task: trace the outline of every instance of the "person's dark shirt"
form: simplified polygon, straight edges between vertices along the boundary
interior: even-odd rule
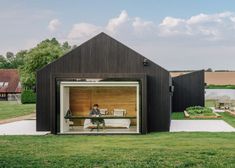
[[[89,114],[92,115],[100,115],[101,114],[99,109],[92,109]]]

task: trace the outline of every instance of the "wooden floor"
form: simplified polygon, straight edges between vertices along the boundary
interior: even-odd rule
[[[136,126],[132,126],[129,128],[106,128],[104,129],[100,128],[99,130],[95,129],[91,130],[92,129],[84,129],[83,126],[75,126],[72,128],[67,132],[63,133],[64,134],[95,134],[99,133],[99,134],[116,133],[123,133],[130,134],[135,133],[135,134],[137,133],[137,129]]]

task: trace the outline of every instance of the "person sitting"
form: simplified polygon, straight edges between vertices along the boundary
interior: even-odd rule
[[[94,116],[94,117],[102,115],[101,114],[99,109],[99,105],[98,104],[94,104],[92,109],[89,114],[90,116]],[[104,119],[100,118],[92,118],[91,120],[92,124],[96,124],[97,125],[97,129],[99,129],[99,125],[102,124],[103,126],[103,130],[105,127],[105,123]]]

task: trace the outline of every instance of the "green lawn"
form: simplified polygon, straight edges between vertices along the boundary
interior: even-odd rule
[[[235,167],[235,133],[151,133],[153,134],[141,135],[124,135],[120,136],[116,135],[110,136],[86,136],[72,135],[56,136],[52,135],[44,136],[0,136],[0,163],[1,167],[85,167],[135,167],[161,167],[206,167],[210,168],[223,167]]]
[[[205,103],[205,107],[215,107],[216,103],[216,100],[206,100]]]
[[[5,119],[16,117],[29,114],[35,112],[35,104],[17,104],[16,102],[10,101],[0,101],[0,120]]]
[[[183,112],[173,112],[175,113],[171,113],[171,119],[176,120],[178,120],[187,119],[187,117],[186,119]]]
[[[222,119],[227,122],[227,123],[231,125],[235,128],[235,116],[233,116],[230,114],[226,112],[224,113],[219,113],[223,118]]]
[[[210,168],[223,167],[235,167],[235,133],[152,133],[145,135],[112,135],[103,136],[67,135],[27,136],[0,136],[0,167],[51,167],[49,168],[58,167],[125,167],[131,168],[154,167],[176,167],[180,168],[187,167],[206,167]],[[23,105],[7,102],[0,102],[0,119],[13,117],[28,114],[35,110],[35,104]],[[227,113],[223,113],[223,119],[228,121],[230,124],[235,126],[235,119]],[[178,119],[182,119],[184,113],[173,113],[171,118]]]

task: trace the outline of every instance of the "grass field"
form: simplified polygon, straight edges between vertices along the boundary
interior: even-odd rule
[[[219,113],[222,117],[222,119],[235,128],[235,116],[233,116],[230,114],[226,112],[224,113]]]
[[[138,167],[201,167],[215,168],[218,167],[235,167],[235,133],[154,133],[145,135],[99,136],[80,136],[76,135],[58,136],[51,135],[43,136],[0,136],[0,163],[1,167],[85,167]]]
[[[153,133],[145,135],[115,135],[99,136],[89,135],[91,136],[67,135],[25,136],[0,136],[0,167],[8,168],[19,167],[47,167],[51,168],[56,167],[108,167],[126,167],[131,168],[154,167],[162,168],[169,167],[183,168],[184,167],[212,168],[221,167],[235,167],[235,133],[167,133]],[[27,105],[9,104],[9,102],[0,102],[0,119],[13,117],[28,114],[35,110],[35,105],[31,104]],[[223,119],[235,127],[235,119],[228,115],[230,114],[223,113]],[[183,119],[183,113],[172,113],[172,119]]]
[[[216,100],[206,100],[205,103],[205,107],[215,107],[216,103]]]
[[[8,119],[11,118],[25,115],[35,112],[35,104],[17,104],[16,102],[10,101],[0,101],[0,120],[4,119]]]

